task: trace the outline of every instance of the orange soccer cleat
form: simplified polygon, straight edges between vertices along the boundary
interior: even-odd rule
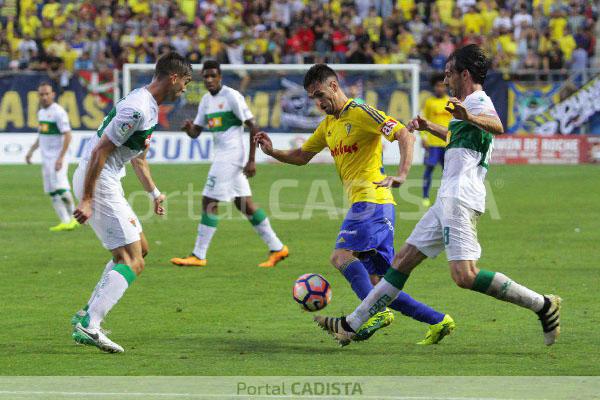
[[[179,266],[196,267],[202,267],[207,265],[207,260],[205,259],[201,259],[197,257],[194,255],[190,255],[190,256],[183,258],[173,258],[169,261],[174,264]]]
[[[268,260],[258,265],[259,267],[268,268],[274,267],[276,264],[284,259],[289,256],[289,251],[288,247],[284,245],[281,250],[277,251],[272,251],[269,256]]]

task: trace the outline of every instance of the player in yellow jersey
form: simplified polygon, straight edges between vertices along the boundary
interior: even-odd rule
[[[423,205],[428,208],[431,204],[429,197],[433,171],[438,163],[444,168],[444,160],[446,141],[434,135],[428,131],[421,131],[421,135],[423,146],[425,150],[424,162],[425,168],[423,178]],[[435,74],[431,80],[431,85],[433,89],[434,96],[427,99],[424,104],[423,113],[425,119],[431,121],[440,126],[447,127],[451,120],[452,116],[445,108],[449,98],[447,94],[446,87],[444,83],[444,76],[440,74]]]
[[[336,73],[325,64],[316,64],[309,69],[304,78],[304,87],[317,106],[327,114],[313,134],[301,148],[284,151],[273,148],[270,138],[263,132],[256,134],[255,139],[264,153],[282,162],[298,165],[305,165],[318,153],[327,146],[334,160],[336,168],[352,205],[340,229],[330,261],[344,275],[359,298],[364,299],[379,279],[390,267],[394,254],[393,242],[394,236],[395,204],[390,187],[398,187],[405,181],[412,163],[414,138],[399,121],[365,104],[359,104],[345,95],[340,86]],[[402,291],[391,303],[389,307],[415,319],[430,324],[428,335],[422,344],[435,344],[453,329],[454,323],[450,318],[415,300]],[[401,161],[397,176],[385,176],[382,162],[382,136],[391,142],[398,140],[401,156]],[[376,314],[363,325],[363,339],[370,337],[376,330],[388,325],[393,319],[393,314],[388,310]],[[350,343],[339,341],[343,345]]]

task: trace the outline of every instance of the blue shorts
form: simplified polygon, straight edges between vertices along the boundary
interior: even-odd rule
[[[360,253],[359,258],[370,274],[383,275],[391,265],[394,255],[394,236],[395,210],[393,204],[379,204],[367,202],[358,202],[353,204],[342,224],[340,231],[337,237],[335,248],[350,250]]]
[[[445,147],[430,147],[426,149],[424,159],[424,164],[427,166],[435,166],[439,163],[443,168],[444,164]]]

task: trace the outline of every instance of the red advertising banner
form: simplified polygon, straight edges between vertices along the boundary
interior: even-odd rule
[[[588,140],[588,136],[583,135],[527,136],[505,135],[501,135],[494,138],[494,145],[491,160],[492,163],[499,164],[575,164],[591,162],[599,162],[595,158],[591,143],[594,139]]]

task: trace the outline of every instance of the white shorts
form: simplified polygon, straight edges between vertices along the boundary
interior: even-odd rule
[[[101,173],[96,184],[92,205],[92,216],[88,222],[106,249],[111,250],[139,241],[142,227],[138,218],[125,198],[119,177]],[[81,163],[75,172],[73,180],[74,193],[79,200],[82,196],[86,169],[86,163]]]
[[[467,207],[457,199],[451,198],[438,198],[432,207],[428,210],[415,227],[406,242],[414,246],[429,258],[434,258],[445,249],[448,261],[478,260],[481,255],[481,248],[477,239],[476,224],[481,213]]]
[[[237,197],[247,197],[252,195],[249,183],[247,178],[243,173],[243,167],[231,163],[221,162],[218,161],[213,163],[209,171],[206,183],[202,195],[220,201],[231,201]]]
[[[51,193],[61,189],[70,190],[70,186],[68,176],[68,158],[65,157],[62,168],[57,172],[55,169],[56,158],[52,157],[53,158],[47,158],[42,160],[42,170],[44,190],[47,193]]]

